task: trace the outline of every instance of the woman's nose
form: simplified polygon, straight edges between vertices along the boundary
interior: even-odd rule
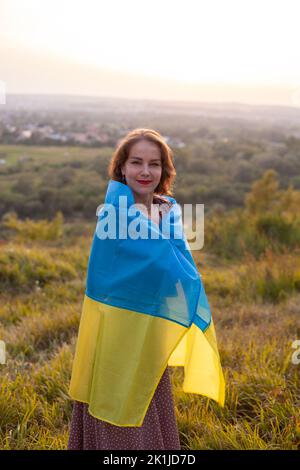
[[[146,174],[145,175],[149,174],[149,170],[148,166],[143,166],[142,170],[142,174]]]

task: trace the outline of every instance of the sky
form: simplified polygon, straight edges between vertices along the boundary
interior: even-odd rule
[[[0,80],[5,87],[6,93],[57,93],[122,97],[206,101],[228,101],[255,104],[281,104],[300,106],[300,0],[160,0],[43,0],[0,0]]]

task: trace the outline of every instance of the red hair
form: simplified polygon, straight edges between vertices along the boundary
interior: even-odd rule
[[[131,131],[118,143],[116,147],[109,165],[108,172],[110,178],[123,183],[121,168],[128,158],[131,147],[138,141],[145,140],[156,144],[160,150],[162,167],[162,173],[160,181],[157,187],[154,194],[158,200],[160,199],[164,202],[168,202],[161,198],[157,197],[162,194],[173,196],[172,186],[176,176],[176,172],[173,160],[173,152],[171,149],[158,132],[152,129],[138,128]]]

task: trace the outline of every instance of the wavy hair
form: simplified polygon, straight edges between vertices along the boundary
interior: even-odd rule
[[[109,177],[114,180],[121,182],[123,182],[122,177],[121,168],[128,158],[131,147],[137,142],[142,140],[146,140],[156,144],[160,149],[162,164],[162,173],[160,181],[155,190],[154,195],[158,200],[160,199],[164,202],[168,202],[158,195],[164,194],[169,196],[173,196],[173,185],[176,175],[176,171],[174,165],[174,159],[173,152],[166,142],[163,139],[160,133],[152,129],[142,128],[136,128],[128,133],[122,140],[118,142],[111,159],[108,170]]]

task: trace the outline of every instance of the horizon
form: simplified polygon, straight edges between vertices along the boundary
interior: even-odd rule
[[[300,111],[300,104],[296,106],[295,104],[265,103],[250,103],[239,101],[233,101],[193,100],[186,99],[166,98],[167,99],[155,97],[151,98],[147,97],[142,97],[115,95],[85,94],[80,94],[61,92],[13,92],[11,93],[5,93],[6,98],[10,97],[31,98],[29,97],[40,98],[55,98],[87,100],[91,99],[111,101],[125,101],[129,102],[134,101],[143,103],[144,102],[155,103],[155,102],[163,104],[185,105],[193,107],[202,106],[210,108],[215,106],[218,107],[228,107],[261,108],[286,108],[295,111]],[[0,105],[9,105],[7,99],[5,103],[0,103]]]

